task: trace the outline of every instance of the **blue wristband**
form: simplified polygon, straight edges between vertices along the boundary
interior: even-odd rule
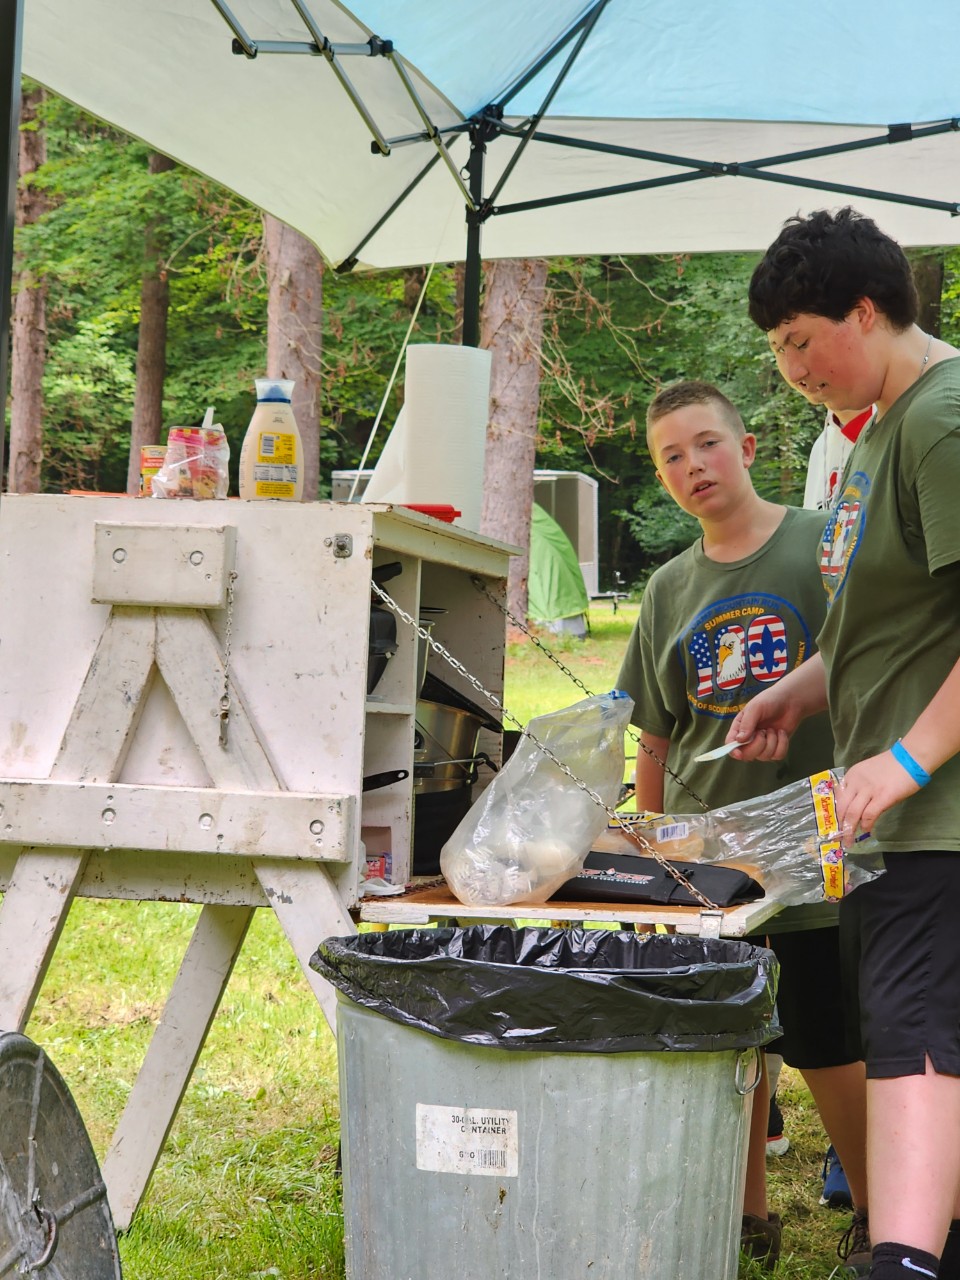
[[[923,788],[931,781],[931,776],[909,752],[903,744],[900,738],[890,748],[891,753],[895,759],[911,777],[918,787]]]

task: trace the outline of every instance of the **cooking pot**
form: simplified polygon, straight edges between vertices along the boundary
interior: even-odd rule
[[[414,745],[414,792],[427,793],[452,790],[468,787],[475,781],[477,763],[482,757],[477,757],[477,743],[483,723],[480,717],[462,709],[425,700],[417,700]]]

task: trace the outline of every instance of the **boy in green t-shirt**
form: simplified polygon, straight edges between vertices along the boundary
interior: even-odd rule
[[[782,759],[803,718],[829,707],[839,762],[847,768],[837,801],[845,844],[851,845],[858,829],[872,830],[884,854],[885,874],[852,893],[841,909],[842,942],[858,964],[853,1025],[859,1027],[868,1080],[868,1160],[873,1246],[872,1280],[960,1279],[960,931],[956,924],[960,890],[960,522],[957,518],[960,461],[960,351],[918,327],[918,300],[909,263],[900,246],[857,210],[848,208],[789,219],[758,265],[750,282],[750,317],[765,334],[783,378],[806,399],[840,411],[875,402],[878,415],[859,437],[823,538],[819,565],[831,604],[816,658],[752,701],[729,730],[741,759]]]
[[[655,812],[691,810],[690,797],[661,766],[665,761],[712,809],[765,794],[832,765],[833,745],[826,716],[808,722],[793,740],[788,759],[749,770],[734,761],[695,762],[695,756],[722,743],[735,716],[754,695],[794,670],[812,654],[827,605],[817,570],[817,553],[824,517],[767,501],[756,494],[749,474],[757,445],[730,401],[707,382],[684,382],[663,390],[647,409],[648,445],[661,484],[682,509],[699,520],[703,537],[653,574],[645,590],[638,622],[629,643],[617,685],[635,698],[634,722],[642,733],[637,767],[637,808]],[[865,1204],[863,1067],[846,1052],[843,1008],[838,989],[839,952],[835,910],[824,908],[824,927],[770,937],[781,964],[779,1011],[786,1034],[775,1048],[805,1076],[833,1145],[841,1155],[856,1203]],[[765,1176],[768,1097],[765,1079],[755,1098],[749,1145],[743,1228],[743,1245],[772,1265],[779,1251],[779,1220],[767,1213]]]

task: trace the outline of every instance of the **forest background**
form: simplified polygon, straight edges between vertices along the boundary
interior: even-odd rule
[[[268,317],[272,286],[289,287],[291,273],[306,271],[310,278],[299,282],[301,382],[298,418],[312,415],[319,497],[329,497],[332,471],[357,467],[425,282],[411,341],[459,342],[463,270],[452,265],[376,274],[336,275],[311,248],[285,265],[276,246],[285,229],[231,193],[28,83],[24,88],[15,269],[13,412],[30,421],[26,450],[15,435],[3,486],[23,491],[124,490],[133,482],[140,443],[164,441],[170,425],[198,425],[208,404],[230,440],[233,494],[241,442],[254,405],[253,379],[268,372]],[[759,438],[754,480],[762,495],[799,505],[808,450],[822,425],[822,412],[805,405],[780,381],[765,342],[746,317],[746,289],[756,256],[708,254],[549,260],[506,273],[500,291],[532,279],[541,286],[513,318],[532,330],[520,353],[520,365],[537,364],[530,432],[536,467],[585,472],[599,480],[601,588],[610,588],[615,573],[632,586],[691,540],[695,528],[658,488],[644,444],[644,406],[662,383],[697,376],[719,384]],[[960,249],[913,253],[927,330],[960,343]],[[403,397],[402,365],[383,412],[384,429],[394,422]],[[486,339],[502,321],[490,317],[497,264],[486,264]],[[151,306],[164,322],[147,336],[146,313]],[[381,428],[366,464],[372,466],[387,436]]]

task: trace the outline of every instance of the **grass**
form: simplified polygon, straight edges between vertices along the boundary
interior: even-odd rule
[[[275,1275],[290,1280],[339,1280],[344,1274],[337,1163],[339,1130],[335,1043],[272,912],[257,913],[143,1206],[130,1231],[121,1238],[121,1256],[126,1280],[244,1280]],[[45,1048],[72,1090],[99,1157],[104,1154],[199,912],[196,906],[160,903],[105,903],[83,900],[75,902],[27,1033]]]
[[[335,1044],[273,914],[262,910],[255,919],[139,1215],[120,1243],[125,1280],[342,1280],[344,1273],[339,1181],[336,1170],[339,1134]],[[74,904],[27,1033],[47,1050],[70,1088],[102,1160],[200,908],[181,904],[78,901]],[[785,1068],[779,1094],[792,1149],[769,1163],[771,1207],[785,1216],[784,1259],[776,1274],[784,1280],[826,1280],[836,1273],[836,1242],[850,1218],[816,1206],[825,1139],[801,1078]],[[613,613],[609,605],[591,611],[592,634],[584,643],[545,635],[545,642],[589,689],[600,692],[613,688],[636,605]],[[527,640],[508,646],[505,704],[520,720],[576,702],[583,694]],[[744,1261],[740,1280],[754,1280],[765,1273]]]

